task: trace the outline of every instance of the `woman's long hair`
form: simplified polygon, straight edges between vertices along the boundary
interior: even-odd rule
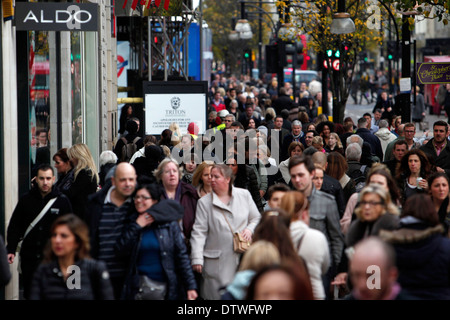
[[[74,166],[74,179],[76,179],[80,171],[84,169],[91,172],[91,181],[95,178],[98,183],[100,181],[97,169],[94,160],[90,151],[87,145],[83,143],[79,143],[72,146],[67,150],[67,154],[70,160],[76,159],[78,163]]]
[[[419,157],[421,164],[420,172],[420,176],[424,178],[426,180],[431,173],[431,164],[426,154],[421,150],[416,148],[417,149],[412,149],[407,152],[403,157],[401,161],[399,169],[396,178],[399,179],[405,178],[410,176],[411,172],[409,168],[408,162],[411,155],[416,155]]]
[[[81,219],[76,215],[72,213],[68,213],[57,218],[53,223],[50,230],[51,237],[53,237],[54,232],[57,227],[65,224],[75,237],[78,247],[76,250],[75,261],[82,260],[80,259],[90,258],[90,249],[89,230],[87,224]],[[49,240],[44,250],[44,262],[51,262],[57,258],[52,249],[51,240]]]

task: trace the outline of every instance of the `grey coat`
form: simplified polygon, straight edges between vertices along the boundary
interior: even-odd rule
[[[253,232],[261,217],[249,191],[241,188],[232,187],[232,198],[229,205],[224,204],[213,191],[210,195],[200,198],[197,204],[196,217],[191,236],[191,261],[192,265],[202,265],[203,267],[200,291],[202,298],[209,300],[220,300],[220,296],[219,289],[224,287],[230,283],[233,279],[237,270],[241,254],[234,253],[233,246],[233,236],[229,226],[224,217],[223,213],[225,214],[234,232],[240,232],[247,228]]]
[[[344,237],[340,227],[340,218],[336,202],[334,196],[316,189],[314,186],[312,192],[308,199],[310,203],[309,211],[310,215],[310,227],[317,230],[321,231],[327,238],[333,262],[335,266],[339,265],[344,247]]]
[[[412,104],[412,110],[411,119],[416,120],[420,120],[422,121],[424,117],[424,116],[421,114],[425,112],[425,106],[424,97],[420,92],[416,97],[416,105]]]

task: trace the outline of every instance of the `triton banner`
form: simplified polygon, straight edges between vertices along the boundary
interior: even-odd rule
[[[417,63],[417,75],[418,83],[423,84],[445,84],[450,83],[450,62],[432,62],[428,63]]]
[[[16,30],[54,31],[98,31],[98,4],[92,3],[48,3],[36,2],[32,3],[24,2],[16,2],[15,7],[15,22]]]

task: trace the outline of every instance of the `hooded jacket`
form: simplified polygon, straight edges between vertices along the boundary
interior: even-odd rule
[[[128,215],[125,224],[122,234],[117,243],[115,248],[116,254],[122,258],[129,257],[129,263],[128,270],[125,281],[122,299],[129,300],[133,300],[139,288],[139,276],[137,268],[137,264],[142,236],[143,232],[149,228],[153,228],[159,243],[160,249],[162,267],[167,280],[168,287],[166,299],[171,300],[185,299],[186,290],[196,290],[197,286],[183,236],[178,224],[178,220],[182,219],[184,212],[184,208],[176,200],[162,200],[146,211],[156,220],[151,225],[143,228],[139,226],[136,222],[139,213],[135,211]],[[180,292],[183,287],[184,292]]]
[[[388,144],[393,141],[397,139],[397,136],[391,132],[388,128],[380,128],[377,132],[376,130],[375,135],[379,138],[381,145],[383,153],[384,154],[386,150]]]
[[[443,228],[441,224],[433,227],[426,224],[422,221],[412,216],[408,216],[400,219],[400,229],[393,231],[380,231],[380,237],[394,246],[396,253],[399,274],[398,283],[412,295],[420,299],[441,300],[450,300],[450,240],[443,235]]]

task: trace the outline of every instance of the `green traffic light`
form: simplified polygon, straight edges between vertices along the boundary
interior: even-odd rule
[[[332,50],[327,50],[327,53],[328,57],[331,57],[333,52]]]
[[[388,57],[389,60],[392,60],[393,59],[393,55],[389,54]]]
[[[338,49],[335,53],[335,57],[338,58],[340,57],[340,52]]]
[[[245,53],[244,57],[247,58],[249,58],[249,53]]]

